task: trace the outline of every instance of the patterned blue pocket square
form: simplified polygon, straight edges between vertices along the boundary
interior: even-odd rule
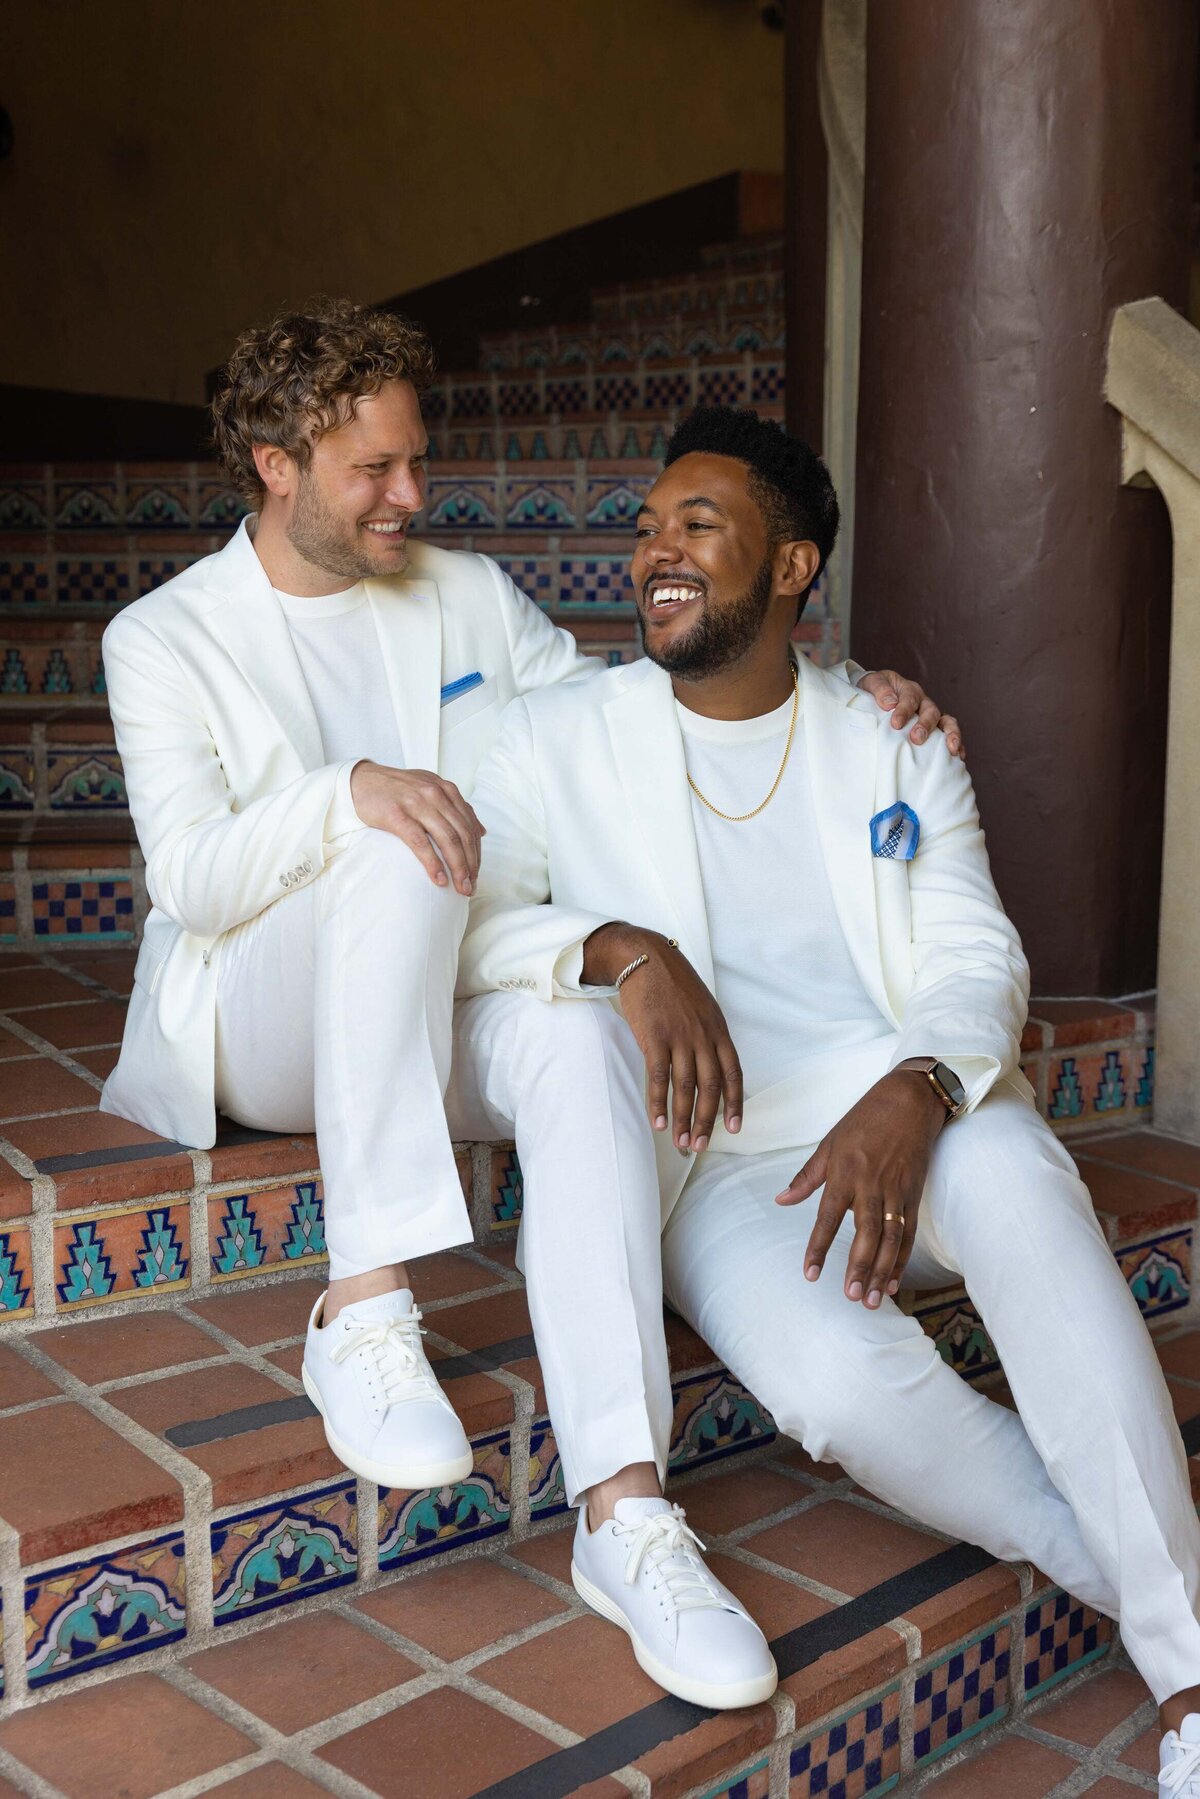
[[[911,860],[916,854],[920,838],[920,824],[917,815],[904,802],[898,802],[871,818],[870,827],[872,854],[876,857],[897,860]]]
[[[440,703],[442,707],[484,683],[484,677],[481,672],[475,671],[441,687],[440,692]]]

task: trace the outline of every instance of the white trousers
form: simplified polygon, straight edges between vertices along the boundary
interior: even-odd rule
[[[808,1158],[812,1145],[758,1157],[711,1153],[699,1159],[663,1234],[664,1285],[668,1300],[813,1458],[835,1460],[879,1498],[939,1530],[980,1545],[1002,1560],[1030,1560],[1073,1594],[1119,1620],[1126,1648],[1158,1701],[1200,1681],[1200,1535],[1180,1436],[1153,1346],[1070,1157],[1032,1107],[1002,1089],[943,1131],[934,1149],[907,1285],[940,1286],[962,1277],[998,1351],[1020,1415],[972,1388],[945,1364],[923,1329],[888,1300],[874,1313],[844,1298],[843,1287],[854,1223],[848,1218],[816,1284],[803,1278],[804,1253],[820,1195],[795,1208],[777,1208],[773,1199]]]

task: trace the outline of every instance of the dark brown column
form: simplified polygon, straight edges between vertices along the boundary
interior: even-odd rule
[[[818,85],[822,0],[787,0],[785,33],[785,285],[788,328],[786,347],[786,412],[788,429],[820,450],[823,437],[828,159],[819,114]]]
[[[1160,863],[1170,568],[1169,525],[1156,494],[1119,488],[1119,423],[1101,399],[1105,339],[1114,306],[1155,293],[1182,310],[1186,302],[1196,0],[893,0],[869,6],[863,305],[852,642],[858,659],[913,670],[962,721],[998,886],[1024,938],[1038,992],[1121,994],[1153,984]]]

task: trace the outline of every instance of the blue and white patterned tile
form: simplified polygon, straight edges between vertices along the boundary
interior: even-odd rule
[[[315,1490],[286,1501],[267,1503],[212,1522],[211,1530],[214,1623],[220,1626],[355,1582],[358,1567],[356,1485],[353,1480]]]
[[[388,1489],[379,1491],[379,1565],[381,1569],[411,1565],[468,1544],[507,1532],[511,1507],[511,1442],[508,1430],[473,1439],[474,1465],[472,1473],[455,1485],[421,1492]]]
[[[49,1568],[25,1580],[27,1681],[35,1689],[126,1660],[183,1638],[186,1633],[186,1566],[183,1534],[178,1532],[107,1554]]]
[[[515,530],[531,529],[549,531],[569,530],[575,526],[574,499],[574,482],[568,479],[541,481],[509,480],[505,521],[506,529]]]
[[[90,481],[65,479],[55,481],[55,528],[63,530],[104,530],[117,528],[120,522],[119,513],[118,486],[115,479],[98,479]]]
[[[115,748],[102,747],[93,750],[51,751],[47,753],[47,765],[50,807],[54,810],[122,810],[127,808],[128,799],[120,758]]]
[[[31,891],[34,935],[38,938],[53,939],[70,938],[79,942],[130,942],[134,936],[134,905],[131,880],[81,878],[50,881],[34,881]]]
[[[122,606],[132,597],[129,567],[126,559],[83,557],[58,560],[56,566],[56,590],[59,605]]]
[[[1154,1320],[1186,1306],[1190,1298],[1193,1245],[1193,1228],[1189,1225],[1135,1243],[1119,1245],[1115,1252],[1119,1265],[1145,1319]]]
[[[1027,1609],[1024,1620],[1023,1689],[1027,1700],[1057,1684],[1082,1667],[1108,1653],[1114,1642],[1115,1628],[1111,1620],[1061,1591],[1056,1591]]]
[[[915,1765],[922,1766],[959,1747],[984,1730],[1001,1722],[1007,1715],[1012,1633],[1008,1625],[982,1633],[917,1678],[914,1693],[913,1732]]]
[[[812,1736],[792,1749],[789,1760],[788,1799],[864,1799],[868,1795],[881,1795],[895,1788],[900,1779],[900,1691],[895,1687],[875,1701],[818,1730]]]
[[[49,604],[52,596],[48,560],[42,557],[13,557],[0,560],[0,603],[7,605],[42,607]]]
[[[673,1470],[696,1467],[742,1453],[773,1440],[777,1434],[773,1419],[743,1385],[724,1369],[702,1375],[687,1377],[673,1384],[674,1409],[669,1466]]]
[[[530,1517],[538,1521],[564,1513],[568,1510],[560,1455],[552,1425],[548,1417],[533,1422],[530,1430],[529,1493]]]

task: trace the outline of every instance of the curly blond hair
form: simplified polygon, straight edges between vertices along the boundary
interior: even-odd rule
[[[435,359],[429,339],[417,325],[402,316],[339,299],[319,298],[297,311],[283,311],[268,325],[243,332],[222,374],[211,404],[214,443],[222,464],[242,497],[258,507],[265,492],[252,452],[257,443],[285,448],[301,468],[307,467],[316,440],[326,432],[346,422],[360,399],[375,393],[389,380],[409,380],[420,395],[432,383]]]

